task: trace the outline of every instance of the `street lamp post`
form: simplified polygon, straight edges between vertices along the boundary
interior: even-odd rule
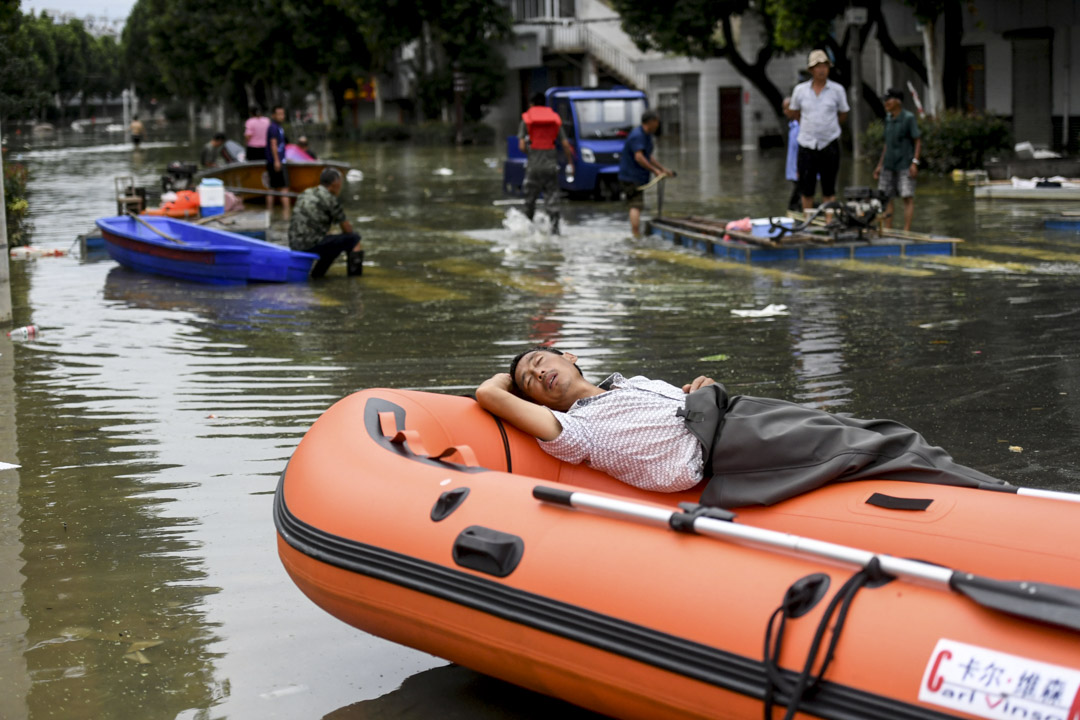
[[[851,75],[850,79],[851,93],[851,121],[853,152],[853,158],[857,164],[862,158],[862,149],[861,145],[863,132],[862,121],[862,54],[861,29],[868,19],[868,10],[864,7],[848,7],[845,13],[845,21],[853,35],[853,39],[850,47],[851,59]]]
[[[6,224],[6,198],[3,179],[4,175],[3,170],[4,166],[2,152],[0,152],[0,254],[3,254],[0,258],[0,323],[7,324],[12,320],[12,305],[10,279],[8,239]],[[2,127],[0,127],[0,138],[2,138]]]

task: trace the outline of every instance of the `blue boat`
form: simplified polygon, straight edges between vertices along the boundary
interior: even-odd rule
[[[1080,215],[1063,213],[1060,215],[1049,217],[1044,220],[1044,225],[1046,229],[1080,232]]]
[[[134,270],[210,284],[241,284],[251,282],[301,282],[307,280],[312,264],[318,258],[315,254],[290,250],[284,247],[235,233],[164,217],[144,217],[118,216],[98,219],[95,223],[101,231],[109,255],[120,264]]]
[[[840,260],[927,255],[955,255],[960,239],[887,229],[864,238],[835,239],[827,235],[824,228],[815,227],[799,230],[791,218],[759,218],[751,220],[749,230],[728,229],[726,221],[703,217],[684,218],[664,216],[645,221],[645,234],[660,237],[682,247],[691,248],[715,257],[746,263],[831,259]],[[797,231],[783,235],[777,227],[782,225]]]

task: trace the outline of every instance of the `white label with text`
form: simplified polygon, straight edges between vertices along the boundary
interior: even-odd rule
[[[947,639],[940,639],[928,661],[919,692],[919,700],[992,720],[1080,720],[1080,669],[1061,666]]]

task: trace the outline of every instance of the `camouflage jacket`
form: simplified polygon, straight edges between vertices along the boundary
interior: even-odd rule
[[[347,220],[341,201],[326,188],[320,185],[304,191],[298,199],[292,213],[288,234],[290,248],[294,250],[308,250],[323,240],[332,225]]]

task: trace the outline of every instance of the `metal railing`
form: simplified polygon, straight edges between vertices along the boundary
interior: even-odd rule
[[[511,4],[511,12],[515,22],[540,22],[556,20],[572,20],[575,16],[575,5],[574,0],[514,0]]]

